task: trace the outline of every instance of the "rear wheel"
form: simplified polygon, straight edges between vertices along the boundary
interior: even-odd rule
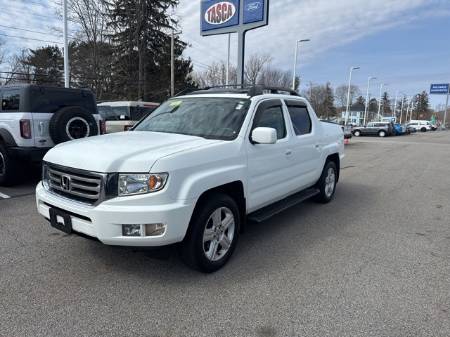
[[[386,132],[384,130],[380,130],[382,131],[379,131],[378,135],[380,136],[378,137],[386,137]]]
[[[338,174],[336,165],[333,161],[328,161],[325,166],[323,170],[322,174],[317,184],[317,188],[321,191],[320,192],[315,199],[317,202],[324,203],[329,203],[333,199],[335,192],[337,181]]]
[[[20,165],[18,161],[8,155],[5,146],[0,142],[0,186],[10,186],[17,183],[19,179],[20,175]]]
[[[424,127],[422,127],[421,130],[421,132],[427,132],[427,129]]]
[[[206,273],[210,273],[216,271],[224,266],[231,256],[236,246],[239,234],[240,221],[240,213],[236,203],[230,196],[223,194],[215,194],[210,197],[196,209],[192,217],[189,230],[184,241],[180,244],[180,250],[181,258],[191,267]]]
[[[358,130],[357,129],[354,133],[355,138],[356,137],[360,137],[361,136],[361,132]]]

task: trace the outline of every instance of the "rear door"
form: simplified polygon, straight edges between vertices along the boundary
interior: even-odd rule
[[[291,176],[291,191],[292,193],[309,187],[316,182],[321,172],[322,165],[321,160],[321,145],[318,140],[319,126],[314,123],[315,119],[311,117],[313,112],[309,110],[306,104],[301,101],[295,100],[285,100],[286,107],[290,119],[292,130],[292,136],[290,139],[292,151],[292,163],[290,164]]]

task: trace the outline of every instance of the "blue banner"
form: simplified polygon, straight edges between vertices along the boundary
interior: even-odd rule
[[[225,28],[231,27],[239,25],[239,16],[240,0],[229,0],[225,1],[215,0],[203,0],[201,3],[201,29],[203,32],[208,31]]]
[[[448,84],[432,84],[430,90],[430,94],[447,94],[449,93],[449,89],[450,85]]]
[[[264,19],[264,1],[266,0],[244,0],[244,8],[243,23],[245,24],[263,21]]]

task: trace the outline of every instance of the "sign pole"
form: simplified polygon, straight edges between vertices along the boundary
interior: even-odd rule
[[[245,39],[246,31],[239,31],[238,34],[238,54],[237,75],[237,82],[238,86],[243,86],[244,84],[245,62]]]
[[[243,86],[245,81],[245,49],[246,35],[247,31],[259,28],[268,25],[269,17],[269,0],[230,0],[226,1],[220,0],[201,0],[201,20],[200,27],[202,36],[207,36],[223,34],[237,33],[238,39],[237,79],[237,86]],[[230,52],[230,48],[228,48],[228,56]]]

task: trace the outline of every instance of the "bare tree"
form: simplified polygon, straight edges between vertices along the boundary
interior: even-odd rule
[[[343,84],[343,85],[338,86],[335,90],[335,95],[338,107],[343,108],[345,108],[347,105],[348,85]],[[355,97],[359,96],[360,95],[360,91],[359,87],[355,85],[351,85],[350,88],[350,105],[351,105]]]
[[[226,65],[224,61],[215,62],[210,65],[205,71],[201,72],[197,72],[193,74],[193,78],[196,83],[201,87],[218,86],[222,86],[226,85]],[[237,70],[235,66],[230,65],[230,73],[229,84],[236,84],[237,74]]]
[[[271,62],[272,58],[268,55],[253,54],[249,58],[245,65],[245,82],[250,85],[256,85],[259,77],[260,77],[261,73],[266,66]]]
[[[22,50],[19,54],[14,55],[9,59],[8,64],[8,71],[4,73],[6,74],[5,79],[5,85],[9,84],[20,83],[31,83],[33,80],[33,75],[32,66],[26,64],[26,60],[30,53],[26,50]]]
[[[266,66],[261,72],[257,81],[257,83],[267,86],[279,87],[288,88],[292,85],[292,72],[288,71],[283,71],[279,69],[274,68],[270,66]]]

